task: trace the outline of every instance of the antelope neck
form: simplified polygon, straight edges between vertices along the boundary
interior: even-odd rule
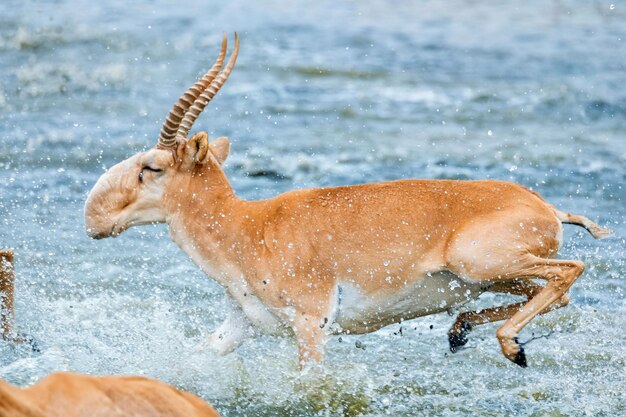
[[[247,202],[237,197],[221,169],[212,166],[210,169],[193,175],[188,178],[188,185],[176,184],[174,193],[166,196],[167,218],[171,237],[196,264],[202,268],[205,272],[219,281],[241,274],[243,263],[241,243],[245,238],[246,229],[241,227],[245,216]]]

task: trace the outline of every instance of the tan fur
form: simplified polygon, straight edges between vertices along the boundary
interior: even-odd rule
[[[18,388],[0,380],[0,417],[132,417],[219,417],[218,413],[204,401],[192,394],[178,390],[173,387],[155,380],[142,377],[118,376],[97,377],[67,373],[54,373],[28,388]]]
[[[129,207],[143,207],[140,197],[149,180],[147,174],[142,185],[133,180],[146,163],[164,170],[161,174],[149,173],[162,191],[156,212],[164,217],[149,220],[168,222],[174,240],[186,249],[196,263],[221,283],[246,312],[246,298],[258,300],[280,324],[292,329],[299,341],[301,360],[321,360],[323,342],[329,333],[324,324],[332,325],[338,287],[343,281],[355,285],[363,296],[383,302],[434,273],[448,271],[471,285],[482,285],[483,290],[497,282],[533,278],[548,279],[548,286],[537,293],[528,305],[538,298],[543,299],[534,310],[522,309],[510,319],[499,333],[505,355],[513,360],[519,351],[514,340],[521,324],[562,297],[582,268],[577,261],[552,261],[560,246],[561,222],[554,208],[536,194],[517,184],[498,181],[409,180],[331,188],[296,190],[264,201],[244,201],[235,195],[221,168],[226,146],[223,139],[208,148],[211,154],[205,164],[196,163],[196,154],[201,151],[195,140],[180,146],[177,154],[155,149],[131,158],[104,175],[90,195],[86,205],[86,222],[92,236],[102,237],[123,232],[128,226],[114,216],[139,224],[145,221],[127,212]],[[355,332],[371,331],[392,322],[424,314],[393,315]],[[253,311],[246,314],[253,324],[264,326],[256,322]],[[118,214],[111,207],[125,206]]]
[[[505,314],[492,312],[478,322],[509,318],[497,333],[505,357],[525,367],[526,360],[516,339],[519,331],[534,316],[565,300],[565,293],[584,268],[579,261],[553,261],[562,242],[562,222],[584,226],[598,239],[611,234],[586,218],[559,211],[533,192],[517,184],[499,181],[410,180],[292,191],[264,201],[245,201],[236,196],[221,168],[231,147],[225,137],[208,144],[207,134],[200,132],[188,140],[181,137],[172,149],[154,149],[134,156],[105,172],[91,191],[85,206],[85,219],[88,235],[99,238],[118,235],[132,225],[167,222],[172,238],[204,272],[223,285],[234,306],[232,314],[209,339],[212,347],[222,354],[231,351],[257,328],[269,333],[294,332],[299,345],[300,363],[322,360],[324,342],[331,333],[368,333],[388,324],[446,310],[473,299],[496,284],[538,278],[548,281],[545,287],[531,293],[527,304],[508,308]]]

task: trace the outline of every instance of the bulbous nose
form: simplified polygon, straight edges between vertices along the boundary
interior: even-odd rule
[[[92,190],[86,201],[84,209],[84,218],[85,230],[88,236],[94,239],[100,239],[108,237],[111,235],[114,223],[111,219],[104,200],[100,194]]]
[[[111,235],[112,228],[107,226],[106,221],[99,216],[95,215],[89,213],[90,210],[86,207],[85,212],[85,230],[87,234],[90,238],[96,239],[100,239],[105,238]]]

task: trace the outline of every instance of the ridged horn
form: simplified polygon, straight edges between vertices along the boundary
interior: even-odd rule
[[[235,46],[227,64],[224,68],[198,98],[193,103],[189,108],[179,125],[176,137],[178,139],[185,139],[189,131],[200,114],[221,88],[229,76],[236,63],[239,50],[239,37],[237,33],[235,33]]]
[[[189,108],[204,91],[210,87],[211,83],[216,77],[223,64],[225,58],[227,47],[227,37],[224,33],[220,52],[214,64],[208,72],[184,93],[174,105],[166,119],[161,129],[159,139],[157,144],[157,148],[162,149],[173,149],[176,145],[176,134],[182,119],[183,119]]]

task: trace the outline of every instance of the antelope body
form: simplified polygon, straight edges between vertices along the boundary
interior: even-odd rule
[[[226,67],[217,75],[225,57],[226,37],[215,66],[181,97],[167,118],[156,148],[135,155],[113,167],[100,178],[87,199],[85,210],[86,233],[95,238],[116,236],[133,225],[166,222],[173,239],[205,273],[223,285],[232,303],[232,314],[210,337],[210,345],[221,354],[229,353],[257,329],[269,333],[293,333],[298,341],[300,363],[322,360],[324,343],[331,334],[371,332],[391,323],[452,309],[488,291],[527,296],[528,302],[460,314],[449,333],[450,348],[454,351],[466,343],[466,336],[473,325],[507,319],[497,333],[505,357],[524,367],[526,358],[516,336],[535,315],[568,304],[567,290],[585,268],[580,261],[554,259],[562,242],[562,222],[585,226],[596,239],[611,234],[584,217],[561,212],[533,192],[517,184],[499,181],[408,180],[329,188],[295,190],[261,202],[238,199],[221,168],[231,147],[226,137],[210,142],[204,131],[187,138],[191,125],[231,72],[240,48],[237,35],[235,49]],[[545,286],[537,283],[534,278],[545,280]]]
[[[132,417],[220,417],[212,407],[195,395],[181,391],[161,382],[142,377],[119,376],[97,377],[67,373],[57,373],[50,375],[28,388],[18,388],[0,380],[0,417]]]

